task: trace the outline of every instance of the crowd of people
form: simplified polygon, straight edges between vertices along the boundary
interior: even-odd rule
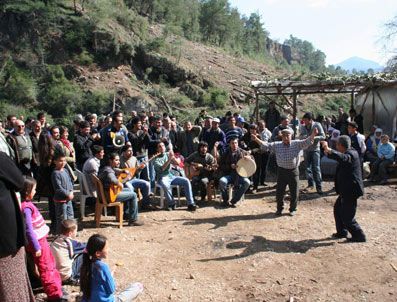
[[[5,123],[0,122],[1,190],[0,214],[3,222],[0,250],[0,301],[31,301],[32,297],[25,270],[18,274],[18,290],[3,290],[10,283],[4,269],[15,263],[15,270],[23,264],[24,245],[38,269],[41,281],[49,300],[58,300],[65,296],[61,283],[81,281],[81,287],[86,301],[108,301],[104,297],[114,297],[114,283],[108,267],[100,261],[107,256],[106,238],[96,234],[85,245],[74,240],[77,227],[75,220],[73,186],[77,179],[76,171],[88,176],[89,196],[95,198],[98,187],[90,176],[94,175],[100,180],[108,202],[120,201],[125,205],[124,218],[130,226],[140,226],[145,223],[138,218],[140,211],[152,211],[160,209],[153,201],[156,188],[163,191],[166,202],[164,209],[171,211],[177,207],[173,192],[176,186],[181,188],[187,201],[187,210],[193,212],[206,202],[212,189],[218,188],[224,208],[235,207],[248,193],[255,194],[261,186],[265,186],[269,174],[276,175],[276,216],[282,216],[287,185],[290,192],[289,215],[294,216],[297,212],[299,193],[299,164],[304,159],[307,185],[303,193],[323,194],[321,164],[322,157],[334,161],[337,165],[335,183],[338,199],[335,205],[336,238],[346,238],[350,232],[352,241],[362,242],[366,240],[364,233],[354,218],[358,199],[363,193],[362,167],[365,160],[371,163],[370,180],[387,184],[388,168],[395,160],[395,147],[381,129],[374,125],[366,138],[363,134],[363,119],[352,108],[347,115],[340,107],[337,117],[314,117],[312,113],[305,113],[300,120],[293,120],[278,111],[272,101],[261,119],[255,123],[246,121],[239,113],[228,112],[222,117],[212,116],[203,109],[194,122],[179,123],[176,117],[166,113],[158,116],[152,112],[131,112],[127,118],[121,111],[114,111],[110,115],[98,117],[95,113],[74,116],[73,128],[47,124],[45,113],[39,113],[36,118],[26,118],[8,115]],[[48,228],[41,214],[32,201],[42,197],[47,197],[51,223]],[[256,169],[250,177],[239,173],[239,161],[243,159],[255,162]],[[142,284],[134,283],[123,295],[133,298],[142,290]],[[46,240],[50,232],[56,236],[51,244]],[[12,192],[21,192],[19,201]],[[107,286],[97,286],[103,282]]]

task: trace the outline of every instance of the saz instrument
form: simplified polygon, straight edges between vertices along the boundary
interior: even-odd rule
[[[132,179],[136,173],[138,171],[143,169],[145,165],[156,158],[161,154],[159,153],[154,154],[150,159],[143,162],[137,167],[127,168],[122,169],[123,172],[120,173],[118,177],[118,181],[123,184]],[[112,203],[116,201],[117,197],[117,195],[123,190],[118,185],[112,184],[109,189],[109,202]]]
[[[195,163],[193,162],[189,164],[186,164],[184,167],[186,177],[190,180],[194,177],[200,175],[200,174],[203,169],[209,171],[215,171],[217,168],[217,164],[215,163],[212,165],[205,165],[205,166],[199,163]]]

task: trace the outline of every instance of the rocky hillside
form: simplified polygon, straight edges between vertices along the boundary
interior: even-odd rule
[[[84,9],[78,1],[56,1],[52,4],[46,1],[26,1],[8,1],[0,6],[0,49],[2,54],[0,62],[0,114],[4,115],[12,109],[18,114],[31,114],[38,110],[45,110],[55,118],[67,122],[75,112],[91,112],[108,113],[115,107],[125,111],[142,110],[169,111],[187,118],[203,107],[213,110],[238,109],[247,114],[252,112],[253,95],[248,83],[252,80],[287,76],[291,71],[288,65],[300,64],[301,56],[288,45],[282,45],[268,39],[266,43],[267,54],[259,61],[215,47],[191,41],[169,32],[164,26],[152,23],[124,5],[121,0],[114,6],[111,1],[87,2]]]

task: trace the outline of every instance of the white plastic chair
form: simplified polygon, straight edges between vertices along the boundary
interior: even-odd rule
[[[165,195],[164,197],[164,191],[160,184],[156,182],[155,189],[154,188],[154,193],[156,196],[157,188],[159,188],[160,192],[160,207],[165,209],[164,204]],[[176,188],[178,197],[178,200],[177,205],[179,206],[181,205],[180,196],[180,187],[176,185],[171,185],[170,189],[173,190],[173,188]]]

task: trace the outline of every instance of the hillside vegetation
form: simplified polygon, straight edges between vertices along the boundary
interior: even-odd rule
[[[229,107],[237,107],[249,113],[252,100],[249,81],[254,79],[291,76],[304,77],[307,72],[321,72],[325,70],[325,55],[310,43],[292,36],[282,45],[271,40],[259,15],[243,16],[225,0],[155,0],[145,1],[131,0],[61,1],[5,0],[0,5],[0,116],[11,113],[29,116],[40,110],[48,113],[59,122],[67,124],[75,113],[97,112],[103,114],[111,111],[114,104],[124,110],[138,109],[169,110],[187,117],[195,112],[192,108],[208,107],[213,110],[219,110]]]

